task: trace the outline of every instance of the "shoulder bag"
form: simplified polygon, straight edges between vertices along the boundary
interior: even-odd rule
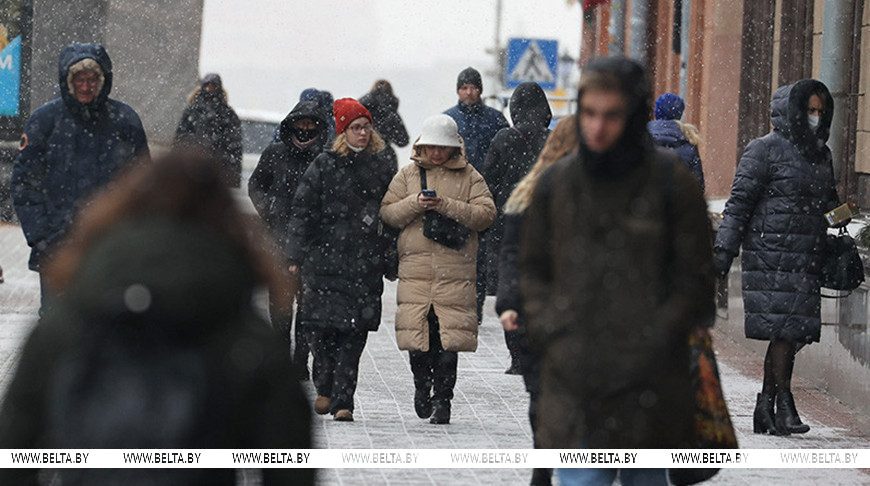
[[[442,245],[455,250],[458,250],[464,246],[471,234],[471,230],[455,220],[452,219],[443,214],[433,210],[426,210],[424,217],[424,223],[423,232],[424,236]],[[426,170],[419,166],[421,182],[421,189],[427,189]]]

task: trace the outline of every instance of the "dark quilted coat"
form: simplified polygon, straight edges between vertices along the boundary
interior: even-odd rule
[[[303,292],[297,319],[303,326],[337,329],[342,332],[376,330],[380,324],[383,277],[386,271],[386,252],[392,240],[384,233],[379,214],[380,206],[393,175],[391,165],[379,155],[365,151],[344,156],[330,150],[321,154],[309,165],[302,177],[293,200],[285,253],[289,260],[301,266]]]
[[[802,80],[795,84],[778,88],[771,103],[773,131],[747,145],[737,170],[715,245],[717,254],[733,258],[742,244],[742,276],[746,337],[763,340],[775,339],[796,342],[818,342],[820,335],[820,284],[821,249],[827,227],[823,214],[838,205],[830,153],[826,145],[833,113],[833,99],[824,84],[815,80]],[[813,93],[820,93],[825,105],[825,112],[815,135],[809,128],[806,115],[808,100]]]

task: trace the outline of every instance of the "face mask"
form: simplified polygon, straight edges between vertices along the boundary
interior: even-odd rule
[[[315,138],[318,134],[318,129],[305,129],[293,128],[292,132],[297,140],[303,143],[307,142]]]
[[[808,122],[810,129],[814,132],[816,131],[820,123],[820,117],[817,115],[808,115]]]

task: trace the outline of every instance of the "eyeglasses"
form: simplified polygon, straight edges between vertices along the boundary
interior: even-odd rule
[[[348,126],[348,129],[354,133],[359,134],[365,131],[371,133],[373,129],[373,128],[372,124],[366,124],[364,125],[352,125]]]

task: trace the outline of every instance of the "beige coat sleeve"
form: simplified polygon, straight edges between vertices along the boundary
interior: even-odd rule
[[[444,197],[438,211],[474,231],[480,232],[488,228],[492,223],[497,215],[497,211],[492,196],[484,179],[476,170],[472,169],[471,174],[470,196],[468,202],[463,201],[448,197]]]
[[[387,192],[382,200],[380,212],[383,222],[398,229],[403,229],[421,214],[425,211],[417,202],[417,193],[409,194],[408,187],[409,183],[406,170],[400,170],[392,180]]]

